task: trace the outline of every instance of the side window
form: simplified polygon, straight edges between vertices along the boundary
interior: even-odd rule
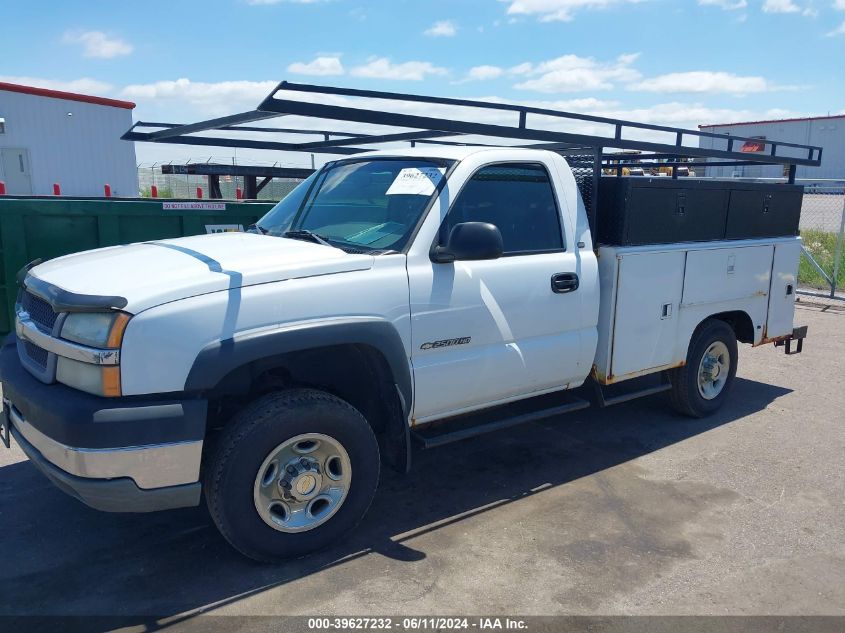
[[[449,212],[446,221],[446,236],[456,224],[475,221],[492,223],[498,227],[502,235],[505,255],[546,251],[563,250],[563,242],[558,209],[549,175],[545,167],[538,164],[520,164],[514,163],[488,166],[477,171],[465,185]]]

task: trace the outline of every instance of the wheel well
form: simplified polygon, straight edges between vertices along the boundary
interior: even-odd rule
[[[738,341],[745,343],[754,344],[754,326],[751,317],[744,311],[739,310],[724,312],[712,315],[709,318],[723,321],[729,325],[733,330]]]
[[[382,432],[391,416],[401,414],[401,405],[388,363],[381,352],[370,346],[362,344],[343,344],[291,352],[254,361],[229,373],[207,394],[210,404],[210,427],[220,427],[245,403],[269,392],[292,387],[311,387],[331,393],[348,402],[362,413],[376,433]]]

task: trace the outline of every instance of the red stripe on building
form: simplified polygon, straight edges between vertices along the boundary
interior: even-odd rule
[[[739,122],[719,124],[714,124],[698,125],[699,129],[707,128],[741,126],[767,124],[773,124],[797,122],[808,122],[824,120],[841,119],[845,118],[845,114],[841,115],[821,116],[813,117],[793,118],[755,121],[745,122]]]
[[[0,91],[7,91],[59,99],[69,100],[126,109],[134,109],[137,105],[132,102],[108,98],[55,90],[29,86],[0,82]]]

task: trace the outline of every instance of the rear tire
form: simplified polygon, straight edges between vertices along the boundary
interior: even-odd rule
[[[369,507],[378,484],[380,463],[378,444],[366,419],[350,404],[328,393],[311,389],[295,389],[267,394],[237,413],[224,430],[208,464],[204,487],[208,509],[221,534],[237,551],[254,560],[269,562],[303,556],[333,544],[359,523]]]
[[[733,385],[737,369],[737,341],[733,329],[723,321],[715,319],[708,319],[697,328],[691,339],[685,365],[669,372],[671,384],[670,399],[672,406],[679,412],[690,417],[699,418],[712,414],[723,405]]]

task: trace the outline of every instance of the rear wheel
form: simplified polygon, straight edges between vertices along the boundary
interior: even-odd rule
[[[689,348],[685,366],[670,371],[670,378],[672,385],[670,396],[673,407],[683,414],[699,418],[711,414],[721,407],[733,385],[737,369],[737,341],[733,329],[724,321],[709,319],[700,325],[693,335]]]
[[[371,503],[379,479],[379,450],[371,427],[354,407],[330,394],[312,389],[298,389],[273,393],[258,399],[235,416],[225,430],[208,466],[205,485],[206,499],[212,518],[225,539],[241,553],[256,560],[272,561],[305,555],[334,543],[359,522]]]

